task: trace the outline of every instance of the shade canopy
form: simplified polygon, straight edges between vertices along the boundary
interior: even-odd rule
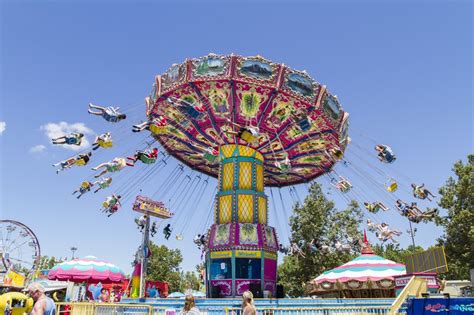
[[[45,292],[49,292],[54,291],[65,289],[67,288],[68,282],[64,281],[58,281],[42,279],[40,280],[33,282],[42,285],[45,290]]]
[[[75,259],[61,263],[55,266],[48,272],[48,280],[59,280],[77,282],[101,282],[105,283],[112,282],[122,282],[125,278],[124,274],[120,268],[108,262],[99,260],[93,256],[86,256],[85,258]]]
[[[374,281],[385,280],[394,280],[393,276],[406,274],[405,265],[397,263],[374,254],[363,254],[358,257],[340,266],[325,272],[312,281],[313,284],[320,284],[326,282],[334,283],[337,282],[347,282],[352,280],[364,282],[369,280]]]
[[[171,298],[180,298],[185,297],[185,294],[180,292],[174,292],[170,294],[166,297]]]
[[[361,255],[345,264],[331,270],[325,272],[313,280],[308,287],[308,294],[336,295],[340,297],[353,298],[382,298],[395,297],[395,285],[394,276],[400,275],[404,275],[406,272],[405,266],[374,254],[364,231],[364,240]]]

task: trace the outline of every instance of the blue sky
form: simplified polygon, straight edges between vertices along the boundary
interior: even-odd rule
[[[0,137],[0,217],[22,221],[36,231],[44,255],[70,256],[69,246],[78,246],[78,256],[93,255],[114,262],[128,273],[140,236],[135,227],[129,201],[118,214],[108,218],[98,210],[107,193],[86,195],[78,201],[70,193],[92,174],[89,167],[73,169],[56,175],[51,164],[75,154],[70,150],[50,145],[46,133],[48,123],[84,124],[80,127],[90,129],[89,140],[96,134],[110,130],[117,135],[117,146],[112,150],[97,153],[90,166],[135,150],[146,136],[131,134],[131,125],[145,117],[143,99],[150,91],[154,76],[167,70],[171,64],[210,53],[253,55],[257,54],[307,72],[337,95],[345,110],[350,113],[352,145],[348,149],[347,158],[357,170],[370,174],[380,184],[393,175],[406,187],[412,181],[423,182],[435,192],[451,173],[452,164],[473,151],[472,46],[472,4],[468,1],[394,1],[228,2],[148,2],[2,1],[1,6],[1,78],[0,121],[7,123]],[[185,232],[184,241],[164,241],[161,233],[153,240],[182,250],[184,256],[183,269],[192,270],[199,261],[200,253],[191,241],[193,234],[204,230],[216,181],[211,179],[199,205],[182,205],[181,213],[173,226]],[[147,174],[142,166],[120,173],[113,187],[124,187],[150,195],[154,194],[178,163],[171,161],[166,167],[155,171],[147,182],[132,185],[131,181]],[[130,113],[128,120],[113,126],[98,118],[87,114],[88,102],[119,106]],[[392,200],[348,168],[337,166],[336,171],[351,178],[361,195],[375,199]],[[372,152],[375,141],[390,144],[398,156],[397,163],[388,166],[378,163]],[[284,223],[291,210],[283,211],[275,190],[275,210],[270,200],[271,224],[279,227],[281,239],[287,238],[288,230]],[[432,245],[442,231],[432,225],[420,224],[416,242],[424,246]],[[406,232],[407,222],[392,210],[377,217]],[[294,200],[286,188],[282,193],[288,208]],[[341,208],[345,199],[333,192],[328,196],[335,199]],[[399,239],[403,247],[410,243],[405,232]],[[302,199],[305,194],[305,184],[295,187]],[[400,191],[400,196],[409,201],[408,187]],[[435,204],[419,201],[422,207]],[[182,198],[178,189],[173,199]]]

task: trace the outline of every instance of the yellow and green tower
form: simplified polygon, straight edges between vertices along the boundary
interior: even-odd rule
[[[264,192],[264,158],[258,151],[248,146],[233,144],[220,146],[220,162],[218,179],[218,191],[214,211],[214,222],[209,231],[208,251],[206,255],[207,285],[209,296],[213,297],[238,296],[250,289],[258,295],[268,294],[274,296],[276,292],[276,277],[278,242],[274,228],[267,225],[268,212],[267,197]]]

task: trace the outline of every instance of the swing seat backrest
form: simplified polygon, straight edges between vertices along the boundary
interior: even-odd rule
[[[81,184],[81,188],[84,189],[88,189],[90,186],[88,182],[84,182]]]
[[[309,122],[307,118],[302,118],[304,119],[299,120],[298,123],[299,126],[302,131],[305,132],[309,130],[310,128],[311,127]]]
[[[79,159],[77,160],[76,160],[75,164],[78,166],[84,166],[86,163],[84,159]]]
[[[341,160],[343,157],[343,152],[340,150],[335,150],[333,153],[334,158],[337,160]]]
[[[218,156],[216,156],[208,152],[205,152],[203,156],[204,158],[205,159],[210,162],[213,162],[217,160]]]
[[[154,133],[152,134],[157,134],[157,135],[166,133],[166,127],[164,126],[159,126],[155,124],[151,124],[149,127],[150,132]]]
[[[247,143],[251,143],[257,140],[257,139],[251,132],[247,130],[243,130],[240,135],[240,138],[247,142]]]
[[[106,141],[102,140],[98,140],[98,145],[103,148],[109,148],[113,146],[113,144],[112,140]]]
[[[152,164],[156,162],[156,158],[151,158],[147,156],[144,154],[142,154],[140,158],[141,161],[145,164]]]
[[[396,182],[391,182],[387,187],[387,191],[390,192],[395,192],[398,188],[398,183]]]
[[[420,199],[425,199],[426,197],[426,196],[425,192],[421,189],[417,189],[416,191],[415,189],[415,195]]]

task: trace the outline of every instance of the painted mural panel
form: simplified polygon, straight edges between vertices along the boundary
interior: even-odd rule
[[[258,235],[257,224],[247,223],[242,223],[238,226],[240,226],[239,233],[239,244],[244,245],[253,245],[257,246],[259,242],[258,237]]]

